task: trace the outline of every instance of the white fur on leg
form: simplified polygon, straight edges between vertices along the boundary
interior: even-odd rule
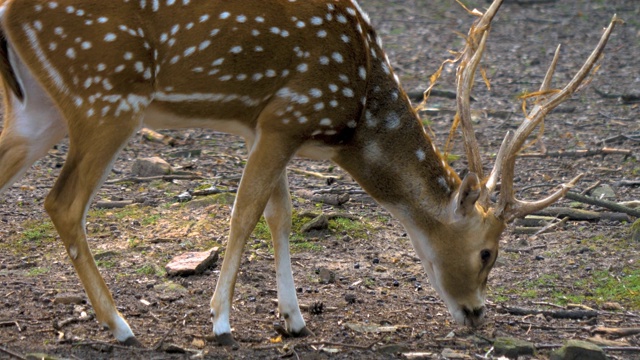
[[[229,319],[229,312],[223,310],[216,314],[212,308],[211,313],[213,317],[213,331],[214,335],[229,334],[231,330]]]
[[[111,330],[115,338],[120,342],[124,342],[129,339],[135,337],[130,327],[126,321],[120,316],[116,314],[116,317],[114,321],[115,327]]]
[[[285,327],[288,332],[293,333],[299,333],[306,325],[299,308],[292,272],[287,238],[275,240],[280,242],[281,246],[278,247],[278,253],[276,257],[276,273],[279,313],[285,315]]]

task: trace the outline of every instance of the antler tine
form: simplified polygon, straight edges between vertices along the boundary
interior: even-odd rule
[[[501,216],[508,221],[520,216],[533,212],[548,206],[560,198],[581,178],[582,174],[563,185],[561,189],[546,198],[532,202],[520,201],[515,198],[513,191],[513,181],[516,156],[529,135],[544,119],[547,114],[570,96],[574,94],[591,71],[603,51],[615,24],[619,21],[615,14],[609,25],[605,30],[598,44],[581,68],[567,85],[560,91],[537,103],[518,129],[509,145],[503,167],[502,176],[502,185],[499,199],[496,209],[496,215]],[[558,58],[558,48],[551,65],[540,88],[541,92],[547,92]]]
[[[488,9],[471,29],[461,59],[457,72],[457,95],[456,99],[457,109],[457,119],[460,123],[463,136],[464,145],[469,164],[469,171],[476,174],[481,179],[484,177],[483,172],[482,162],[471,120],[470,100],[470,96],[474,81],[475,75],[484,51],[488,35],[488,31],[491,21],[495,15],[503,0],[495,0]],[[478,43],[478,35],[482,35]],[[475,9],[473,13],[478,13]]]
[[[503,140],[500,147],[495,160],[494,166],[485,184],[486,191],[483,195],[479,200],[480,204],[486,207],[489,205],[489,197],[493,192],[497,184],[498,178],[501,173],[503,162],[506,156],[506,153],[513,138],[513,131],[508,131]]]

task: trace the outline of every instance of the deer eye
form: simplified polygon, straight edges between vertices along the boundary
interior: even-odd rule
[[[489,261],[491,258],[491,251],[487,249],[485,249],[480,252],[480,254],[483,265],[486,265]]]

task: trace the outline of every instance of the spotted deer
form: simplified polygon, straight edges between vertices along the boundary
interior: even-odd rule
[[[279,313],[285,318],[285,331],[294,336],[310,334],[297,303],[288,245],[292,212],[285,167],[294,155],[331,160],[348,172],[365,190],[400,221],[405,228],[431,282],[457,322],[475,327],[483,322],[486,280],[498,254],[498,240],[508,221],[547,206],[559,199],[578,179],[573,179],[545,199],[532,202],[516,200],[513,194],[514,164],[517,152],[545,114],[573,93],[590,71],[603,48],[615,22],[610,23],[596,49],[573,80],[559,92],[549,90],[554,64],[546,76],[537,102],[519,129],[506,137],[492,172],[485,177],[470,121],[469,95],[487,36],[490,22],[501,3],[496,0],[471,29],[458,69],[458,111],[469,161],[469,173],[461,180],[430,140],[391,66],[368,19],[355,0],[241,0],[5,0],[0,8],[1,52],[0,70],[5,97],[4,127],[0,139],[0,189],[6,189],[63,137],[69,135],[69,152],[60,174],[44,204],[95,310],[98,321],[108,327],[120,343],[139,344],[127,322],[119,312],[87,245],[85,229],[86,213],[93,195],[106,177],[119,150],[140,127],[167,128],[201,127],[241,135],[246,141],[249,154],[232,211],[231,228],[220,273],[210,305],[214,335],[221,344],[234,344],[229,318],[236,279],[245,243],[263,213],[274,243]],[[501,189],[496,205],[489,198],[501,178]]]

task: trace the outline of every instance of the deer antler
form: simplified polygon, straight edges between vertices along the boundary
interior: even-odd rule
[[[490,27],[491,21],[501,5],[502,0],[496,0],[483,15],[476,10],[469,12],[481,16],[471,28],[468,34],[466,45],[460,57],[460,62],[456,73],[457,81],[457,113],[454,122],[454,128],[459,122],[462,131],[465,150],[469,165],[469,171],[476,174],[480,179],[484,178],[483,166],[471,120],[470,101],[470,97],[476,72],[483,54]],[[480,197],[481,204],[484,199],[488,199],[488,192],[482,187]]]
[[[550,90],[550,86],[559,56],[560,46],[556,50],[555,55],[538,92],[528,96],[537,98],[533,108],[515,133],[508,132],[502,143],[493,169],[488,177],[484,178],[481,158],[471,120],[470,97],[476,72],[483,53],[491,21],[503,0],[495,0],[487,10],[470,30],[465,48],[459,57],[460,61],[457,72],[457,111],[454,127],[460,124],[469,165],[469,171],[478,175],[484,182],[478,203],[485,208],[489,207],[489,197],[497,185],[498,177],[503,179],[495,214],[508,222],[515,218],[538,210],[548,206],[563,196],[581,178],[582,174],[562,185],[560,189],[549,196],[537,201],[522,201],[515,199],[513,189],[514,170],[516,157],[528,137],[536,127],[543,124],[545,116],[552,110],[576,92],[592,70],[601,55],[618,18],[614,15],[595,49],[571,81],[561,90]],[[480,14],[475,9],[472,14]]]
[[[580,174],[568,182],[562,185],[560,189],[547,197],[540,200],[531,202],[517,200],[514,195],[513,188],[514,171],[516,156],[526,140],[533,130],[544,121],[545,116],[552,110],[576,92],[582,83],[589,74],[600,57],[615,25],[619,21],[615,14],[609,25],[605,30],[598,44],[581,68],[567,85],[560,91],[546,95],[559,57],[559,46],[557,49],[550,67],[541,85],[540,92],[545,98],[538,102],[516,131],[506,150],[506,157],[502,171],[502,185],[496,211],[496,215],[501,217],[508,221],[520,216],[537,211],[550,205],[565,195],[568,190],[577,183],[583,175]]]

